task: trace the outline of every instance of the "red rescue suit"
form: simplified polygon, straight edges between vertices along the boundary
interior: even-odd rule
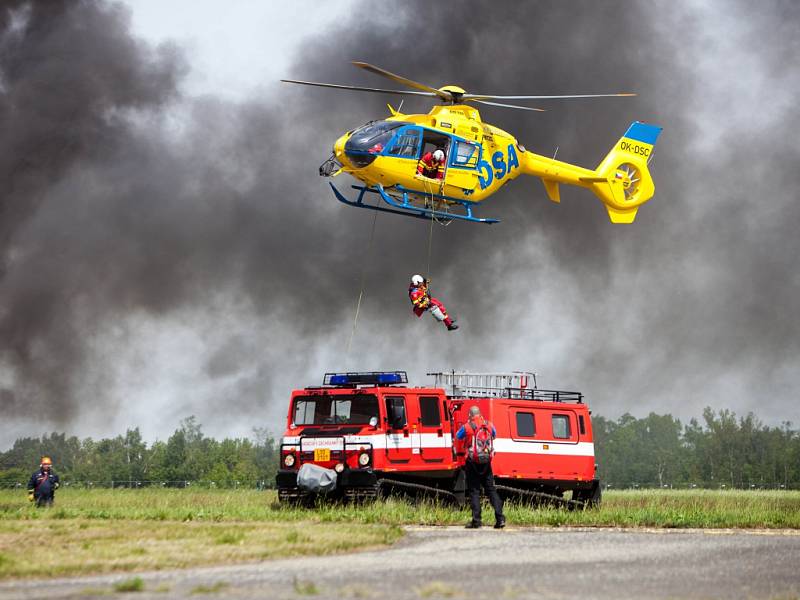
[[[417,174],[428,178],[441,180],[444,176],[444,161],[439,162],[434,159],[432,152],[426,152],[418,162],[417,170]]]
[[[438,299],[430,297],[426,282],[416,286],[412,284],[409,288],[409,297],[412,303],[414,313],[419,318],[427,309],[439,321],[443,322],[449,331],[459,328],[448,315],[445,307]]]

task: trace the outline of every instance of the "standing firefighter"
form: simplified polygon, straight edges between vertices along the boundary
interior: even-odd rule
[[[417,274],[412,276],[408,292],[413,306],[413,311],[417,317],[421,317],[426,310],[430,312],[435,319],[444,323],[448,330],[452,330],[459,329],[453,318],[449,317],[445,307],[439,300],[430,296],[428,288],[428,280],[424,279],[421,275]]]
[[[456,435],[457,439],[465,442],[467,453],[465,468],[466,478],[472,513],[472,520],[466,527],[475,529],[481,527],[482,511],[480,501],[480,493],[482,487],[491,503],[495,513],[495,528],[500,529],[504,527],[506,522],[503,513],[503,503],[499,496],[495,487],[491,462],[494,453],[493,441],[496,436],[496,430],[493,424],[482,417],[478,406],[472,406],[469,411],[469,421],[460,428]]]
[[[59,476],[52,472],[52,462],[50,458],[46,456],[41,459],[40,469],[33,473],[29,482],[28,491],[28,500],[36,502],[37,507],[46,506],[52,506],[54,499],[55,490],[59,487]]]

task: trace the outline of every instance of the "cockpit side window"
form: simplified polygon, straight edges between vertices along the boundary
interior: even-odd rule
[[[421,137],[421,130],[417,128],[405,128],[398,132],[392,142],[387,153],[392,156],[407,158],[417,158],[419,154],[420,141]]]

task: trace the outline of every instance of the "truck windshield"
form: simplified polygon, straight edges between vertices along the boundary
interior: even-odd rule
[[[354,424],[368,424],[372,417],[379,418],[379,412],[377,396],[370,394],[339,394],[333,395],[297,396],[294,401],[293,416],[294,425]]]

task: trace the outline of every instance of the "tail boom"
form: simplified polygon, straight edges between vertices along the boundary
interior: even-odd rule
[[[594,171],[529,152],[524,155],[523,172],[542,178],[548,197],[554,202],[560,202],[559,183],[565,183],[590,189],[605,205],[611,221],[615,223],[632,223],[640,206],[652,198],[655,188],[647,164],[662,128],[636,121],[629,128]]]

